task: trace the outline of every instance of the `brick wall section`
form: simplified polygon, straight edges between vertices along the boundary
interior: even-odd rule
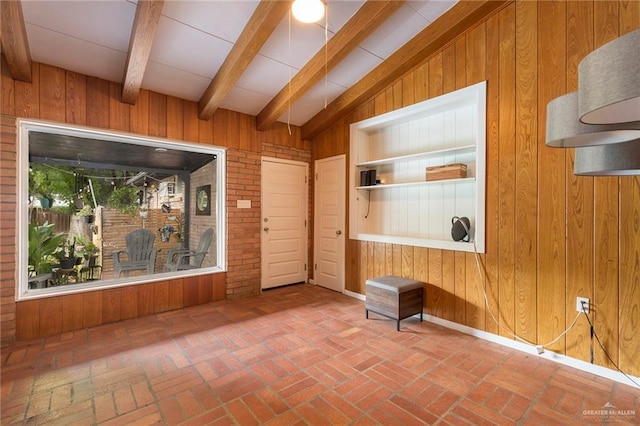
[[[234,149],[228,149],[227,154],[227,275],[227,298],[235,298],[259,293],[261,289],[261,253],[260,249],[261,209],[261,156],[257,153]],[[237,209],[237,200],[251,200],[251,209]]]
[[[231,149],[227,151],[227,222],[228,230],[227,253],[228,268],[227,277],[227,297],[232,298],[250,295],[259,293],[261,289],[261,249],[260,245],[262,224],[261,219],[261,156],[305,162],[309,163],[311,159],[311,151],[306,149],[297,149],[265,142],[262,145],[262,155],[257,153]],[[251,209],[237,209],[237,200],[251,200]],[[312,227],[308,225],[308,231],[310,236]]]
[[[16,163],[16,135],[15,118],[3,114],[0,118],[0,325],[2,338],[1,343],[12,341],[15,333],[16,317],[15,295],[16,269],[15,247],[17,247],[16,230],[16,200],[17,196]]]

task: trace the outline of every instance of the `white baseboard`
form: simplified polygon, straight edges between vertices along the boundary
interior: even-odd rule
[[[536,346],[530,345],[511,339],[450,321],[427,314],[423,314],[424,320],[441,326],[467,334],[530,354],[534,355],[568,366],[612,380],[627,385],[635,387],[637,386],[623,374],[617,371],[611,369],[547,350],[539,355]],[[361,294],[344,290],[346,295],[361,300],[366,300],[366,296]],[[635,382],[640,383],[640,378],[629,375]],[[419,314],[412,316],[419,320]]]

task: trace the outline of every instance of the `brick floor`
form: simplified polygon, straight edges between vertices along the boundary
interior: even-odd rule
[[[395,330],[395,322],[380,318],[365,319],[363,302],[322,288],[304,284],[265,291],[259,296],[210,304],[129,320],[42,339],[20,342],[2,347],[0,424],[97,424],[104,425],[143,424],[327,425],[514,424],[595,424],[607,421],[593,412],[608,404],[628,413],[608,420],[620,424],[640,424],[640,390],[431,324],[413,319],[403,320],[401,332]]]

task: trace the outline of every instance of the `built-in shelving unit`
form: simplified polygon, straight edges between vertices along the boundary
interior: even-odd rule
[[[485,196],[486,81],[466,88],[404,108],[352,124],[350,128],[350,239],[394,243],[455,250],[484,252]],[[426,167],[448,165],[461,162],[467,166],[467,177],[426,181]],[[451,238],[451,221],[454,216],[470,218],[472,242],[458,242]],[[361,185],[361,171],[375,170],[378,183],[373,185]]]

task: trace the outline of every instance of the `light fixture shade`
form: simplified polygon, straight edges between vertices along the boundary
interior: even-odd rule
[[[583,147],[575,149],[574,175],[604,176],[615,176],[640,175],[640,139],[624,143],[597,146]]]
[[[607,124],[640,121],[640,30],[636,30],[605,44],[588,55],[580,62],[578,71],[579,89],[579,117],[582,122],[592,124]]]
[[[321,0],[294,0],[292,6],[292,12],[294,17],[299,21],[305,23],[313,23],[319,21],[324,16],[325,10],[325,3]]]
[[[609,125],[591,125],[581,123],[578,119],[578,92],[573,92],[554,99],[547,104],[546,146],[565,148],[620,143],[640,138],[640,121],[628,123]]]

